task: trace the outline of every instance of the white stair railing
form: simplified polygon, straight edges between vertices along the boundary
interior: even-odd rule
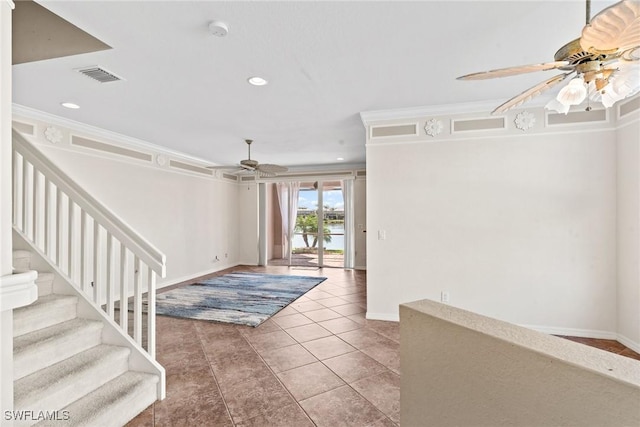
[[[155,312],[156,276],[166,277],[166,256],[162,253],[71,179],[14,129],[13,134],[13,228],[32,244],[77,288],[86,294],[94,304],[96,309],[102,310],[125,332],[155,360]],[[143,310],[143,296],[146,292],[146,310]]]

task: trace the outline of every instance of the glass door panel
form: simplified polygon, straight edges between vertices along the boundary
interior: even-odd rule
[[[322,207],[324,223],[322,245],[322,260],[324,266],[335,267],[344,267],[345,235],[345,217],[343,192],[339,181],[322,182]]]
[[[292,238],[291,247],[292,251],[291,256],[291,265],[298,266],[312,266],[319,267],[318,250],[318,199],[317,184],[314,182],[301,182],[298,197],[298,206],[294,232]]]

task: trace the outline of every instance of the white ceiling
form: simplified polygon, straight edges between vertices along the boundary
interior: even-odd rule
[[[13,66],[13,98],[18,104],[133,137],[220,164],[234,164],[246,157],[245,137],[254,139],[251,156],[261,162],[288,165],[335,164],[338,157],[344,158],[344,164],[365,162],[365,135],[359,112],[496,100],[496,105],[551,75],[547,72],[478,82],[456,81],[455,76],[488,69],[550,61],[558,48],[579,36],[585,20],[584,1],[544,1],[291,2],[135,1],[45,1],[40,4],[113,47],[109,50]],[[126,80],[102,85],[72,70],[98,64]],[[211,20],[223,20],[231,28],[227,37],[219,38],[209,34],[208,25]],[[270,84],[263,87],[251,87],[245,80],[254,74],[267,78]],[[614,2],[593,1],[592,15]],[[80,104],[80,110],[68,110],[59,105],[66,100]]]

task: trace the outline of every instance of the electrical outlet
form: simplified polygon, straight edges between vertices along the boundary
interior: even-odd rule
[[[441,294],[441,302],[445,303],[449,303],[450,301],[450,296],[449,292],[442,291]]]

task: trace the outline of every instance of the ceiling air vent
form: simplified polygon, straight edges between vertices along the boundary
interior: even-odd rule
[[[98,66],[94,66],[75,70],[82,74],[95,80],[99,82],[104,83],[116,81],[123,80],[123,79],[108,71]]]

